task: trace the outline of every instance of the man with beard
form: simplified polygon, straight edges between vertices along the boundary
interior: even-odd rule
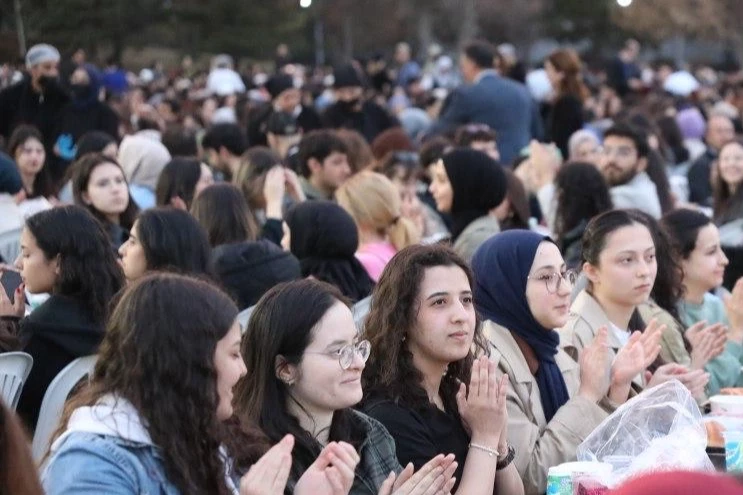
[[[646,172],[649,147],[647,140],[643,134],[630,126],[623,124],[616,124],[604,133],[603,150],[598,165],[610,188],[611,197],[614,207],[618,209],[627,208],[635,208],[645,212],[656,218],[661,218],[662,212],[656,187]]]
[[[69,100],[68,95],[63,91],[59,82],[59,70],[60,54],[56,48],[47,44],[39,44],[34,46],[27,52],[25,60],[28,73],[23,80],[3,90],[0,94],[0,135],[7,140],[18,125],[29,124],[38,128],[42,133],[47,156],[52,156],[56,136],[54,132],[60,112]]]
[[[354,130],[362,134],[370,144],[379,134],[388,129],[401,124],[383,108],[374,102],[363,100],[364,86],[360,74],[354,66],[348,65],[336,69],[334,73],[334,86],[336,102],[327,109],[323,115],[322,119],[325,127],[335,129],[343,128]]]

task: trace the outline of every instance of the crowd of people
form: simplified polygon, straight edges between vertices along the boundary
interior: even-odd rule
[[[451,58],[435,48],[421,66],[406,43],[397,45],[392,66],[380,54],[337,67],[331,73],[294,64],[282,55],[270,77],[259,68],[240,74],[229,56],[216,56],[209,71],[196,71],[190,63],[167,73],[158,66],[133,74],[112,63],[100,70],[79,51],[67,62],[51,44],[30,48],[23,72],[0,72],[0,77],[0,228],[0,352],[24,351],[35,360],[14,413],[3,406],[0,445],[0,494],[132,493],[466,495],[534,495],[546,493],[548,468],[575,460],[578,446],[616,409],[644,390],[677,379],[701,405],[724,388],[743,387],[743,163],[743,72],[683,71],[667,60],[644,64],[638,42],[629,40],[604,71],[585,67],[574,49],[557,49],[532,71],[517,59],[514,47],[476,40],[462,47],[458,71]],[[74,390],[40,467],[32,464],[27,445],[49,384],[73,359],[97,355],[90,381]],[[686,486],[702,483],[723,495],[743,491],[734,480],[694,474]],[[671,481],[661,476],[616,493],[638,493]],[[12,272],[20,272],[20,285],[5,284]],[[356,322],[359,307],[369,312]]]

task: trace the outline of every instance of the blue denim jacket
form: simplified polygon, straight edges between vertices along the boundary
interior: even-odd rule
[[[181,495],[180,490],[168,480],[161,451],[152,441],[135,408],[126,400],[107,395],[96,406],[80,408],[74,411],[68,423],[66,432],[52,444],[50,456],[42,471],[42,483],[47,495],[91,495],[95,494],[128,495]],[[236,478],[229,478],[228,483],[233,493],[237,494]],[[226,473],[231,471],[231,463],[227,461],[225,465]]]
[[[128,495],[180,495],[180,491],[167,480],[163,461],[156,447],[111,436],[82,432],[71,432],[60,444],[49,460],[42,474],[42,484],[47,495],[91,495],[95,494]]]

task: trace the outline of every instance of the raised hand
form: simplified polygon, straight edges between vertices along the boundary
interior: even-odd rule
[[[285,191],[285,180],[284,167],[277,165],[270,169],[266,175],[264,185],[263,192],[266,202],[266,215],[270,218],[282,218],[281,209]]]
[[[704,397],[704,393],[705,387],[709,380],[709,374],[701,370],[695,370],[691,371],[684,366],[674,363],[669,363],[658,368],[654,374],[646,372],[646,388],[651,388],[673,379],[679,380],[691,393],[695,399],[700,399]]]
[[[462,383],[456,397],[457,403],[460,415],[469,428],[472,434],[472,442],[495,447],[500,439],[501,433],[507,422],[506,399],[508,376],[504,374],[499,381],[497,377],[497,366],[482,355],[473,364],[469,388]]]
[[[454,454],[447,455],[449,456],[439,455],[435,457],[414,474],[413,465],[409,464],[399,475],[391,474],[382,485],[379,491],[379,495],[448,495],[456,480],[453,475],[458,465],[454,460]]]
[[[353,484],[355,469],[360,459],[353,446],[344,442],[331,442],[322,451],[315,462],[309,467],[295,485],[294,495],[344,495],[348,494]]]
[[[12,302],[5,291],[4,287],[0,287],[0,316],[8,316],[23,317],[25,312],[24,295],[25,284],[21,283],[14,291],[14,298]],[[0,279],[3,277],[4,270],[0,268]]]
[[[258,460],[241,479],[239,491],[240,495],[278,495],[283,494],[288,478],[292,462],[291,454],[294,444],[294,439],[291,435],[287,435]]]
[[[692,347],[690,355],[691,359],[690,370],[702,370],[710,360],[715,358],[724,352],[727,340],[727,329],[720,323],[706,327],[706,322],[699,322],[688,329],[686,335]]]
[[[299,179],[297,175],[292,169],[284,168],[286,188],[287,193],[297,202],[302,202],[306,200],[306,197],[302,189]]]
[[[580,357],[580,378],[581,382],[578,395],[597,403],[607,394],[610,386],[610,373],[612,357],[608,345],[608,331],[606,327],[601,327],[591,344],[584,349]]]
[[[666,326],[658,323],[656,319],[652,319],[641,334],[640,337],[640,342],[643,346],[645,357],[645,368],[649,367],[655,360],[659,354],[661,349],[660,342],[662,335],[666,328]]]

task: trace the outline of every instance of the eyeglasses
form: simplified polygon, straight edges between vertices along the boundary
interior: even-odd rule
[[[558,292],[563,280],[572,287],[575,283],[577,279],[577,273],[571,269],[563,273],[558,273],[556,272],[548,274],[542,274],[538,276],[528,276],[527,279],[535,280],[544,282],[548,292],[553,294]]]
[[[333,357],[337,356],[341,367],[344,370],[349,369],[353,363],[355,356],[357,355],[361,357],[363,363],[366,363],[370,355],[371,349],[371,345],[368,340],[364,340],[355,344],[349,344],[342,347],[339,350],[330,352],[312,352],[304,351],[308,354],[319,354]]]

